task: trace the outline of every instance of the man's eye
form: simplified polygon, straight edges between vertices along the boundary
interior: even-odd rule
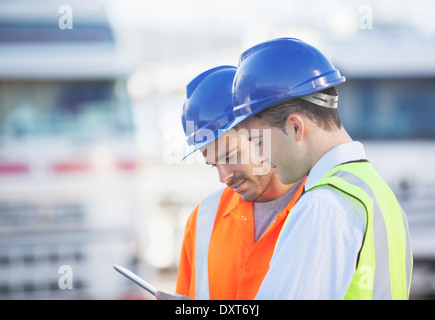
[[[255,145],[258,147],[260,147],[263,143],[263,141],[262,140],[258,140]]]
[[[233,153],[235,154],[232,154],[226,157],[226,163],[229,164],[231,160],[231,162],[237,161],[238,153]]]

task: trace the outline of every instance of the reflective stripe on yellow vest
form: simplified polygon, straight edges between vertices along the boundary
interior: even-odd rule
[[[355,273],[344,299],[409,299],[410,283],[413,262],[407,219],[393,193],[378,174],[368,162],[355,162],[340,165],[334,168],[320,181],[314,186],[310,188],[307,192],[319,187],[332,187],[359,200],[365,207],[367,214],[366,232],[360,253]]]

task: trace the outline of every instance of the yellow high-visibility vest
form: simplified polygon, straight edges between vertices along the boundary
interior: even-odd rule
[[[371,165],[367,161],[346,163],[335,167],[330,171],[315,185],[305,192],[321,187],[328,187],[333,188],[357,199],[364,205],[367,215],[366,231],[359,255],[355,273],[346,294],[344,299],[409,299],[410,286],[413,263],[412,253],[407,219],[396,198],[391,190]]]

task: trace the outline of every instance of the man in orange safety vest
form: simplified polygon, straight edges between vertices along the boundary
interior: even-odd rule
[[[282,184],[268,163],[254,163],[250,153],[244,152],[250,149],[248,139],[239,128],[225,130],[233,119],[232,104],[232,85],[236,68],[231,66],[221,66],[203,72],[188,84],[186,98],[183,106],[182,121],[187,140],[189,146],[185,157],[197,150],[201,151],[207,163],[217,168],[220,180],[226,187],[211,194],[201,201],[191,214],[186,224],[177,278],[176,296],[161,292],[156,293],[156,299],[254,299],[267,272],[277,238],[289,212],[302,194],[305,179],[289,185]]]

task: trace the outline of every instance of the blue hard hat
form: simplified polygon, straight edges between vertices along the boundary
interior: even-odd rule
[[[233,100],[235,120],[232,125],[233,127],[262,110],[279,102],[293,98],[307,96],[344,82],[345,79],[324,54],[314,47],[298,39],[290,38],[278,38],[254,46],[243,53],[240,57],[238,69],[235,76],[233,87]]]
[[[233,66],[220,66],[207,70],[196,77],[186,86],[186,97],[183,105],[182,114],[182,122],[188,147],[183,159],[200,148],[217,139],[225,133],[228,125],[234,120],[232,100],[232,87],[233,81],[237,68]]]

